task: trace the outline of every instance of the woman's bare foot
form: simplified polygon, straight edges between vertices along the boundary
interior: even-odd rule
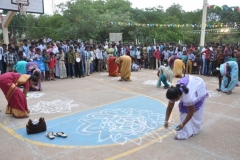
[[[173,139],[175,140],[179,140],[176,135]]]
[[[228,95],[232,94],[232,91],[230,91],[225,93]]]
[[[221,92],[221,89],[215,89],[219,92]]]

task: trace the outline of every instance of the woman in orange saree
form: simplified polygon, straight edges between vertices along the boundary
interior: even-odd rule
[[[29,111],[27,105],[26,95],[29,90],[29,88],[32,84],[32,83],[37,81],[37,77],[33,75],[32,76],[24,74],[22,75],[17,73],[9,72],[0,76],[0,87],[6,98],[8,102],[8,104],[6,110],[6,114],[14,114],[12,115],[18,118],[24,118],[29,116]],[[24,86],[24,88],[22,92],[18,87],[20,86]]]
[[[109,67],[108,72],[109,72],[109,76],[111,76],[118,77],[119,75],[119,73],[118,66],[115,62],[116,57],[113,56],[109,57],[109,58],[107,62]]]

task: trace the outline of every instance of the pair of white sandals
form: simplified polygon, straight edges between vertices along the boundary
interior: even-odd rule
[[[54,132],[49,132],[45,134],[47,135],[46,136],[51,139],[54,139],[56,137],[61,137],[66,138],[67,136],[68,135],[63,132],[59,132],[53,133]]]

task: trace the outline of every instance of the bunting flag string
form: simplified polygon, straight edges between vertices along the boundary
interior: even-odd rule
[[[217,35],[222,34],[226,34],[224,35],[229,34],[240,34],[240,32],[224,32],[214,33],[206,32],[206,34],[215,34]],[[181,32],[184,34],[201,34],[201,32],[187,31],[189,32]]]
[[[219,8],[223,11],[234,11],[232,12],[236,11],[240,13],[240,7],[236,7],[222,6],[210,5],[206,6],[209,8],[207,9],[218,9]]]
[[[127,26],[144,27],[166,27],[183,28],[201,28],[202,26],[202,24],[154,24],[156,23],[147,24],[132,22],[124,22],[120,21],[116,22],[108,21],[103,21],[97,20],[99,21],[90,20],[86,20],[78,18],[76,18],[77,21],[94,22],[100,24],[116,25],[123,26]],[[206,28],[224,28],[229,27],[238,29],[239,27],[240,29],[240,23],[235,22],[223,23],[217,22],[219,23],[207,24],[206,23]]]
[[[220,29],[208,29],[204,32],[207,34],[235,34],[240,33],[240,30],[229,28],[224,28]],[[192,31],[182,31],[182,33],[189,34],[187,33],[192,34],[199,34],[202,32],[199,30],[194,30]]]

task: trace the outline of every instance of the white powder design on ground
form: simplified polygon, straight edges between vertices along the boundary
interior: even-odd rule
[[[40,91],[36,92],[30,92],[27,94],[27,98],[28,100],[31,99],[36,99],[41,97],[46,93],[38,92]]]
[[[69,113],[71,112],[71,108],[73,107],[77,107],[79,105],[77,104],[70,104],[74,101],[72,100],[65,101],[59,100],[54,100],[49,102],[45,101],[41,101],[39,102],[35,105],[29,106],[30,114],[35,114],[44,113],[48,114],[57,113]]]
[[[153,112],[150,110],[141,110],[129,108],[129,109],[118,108],[116,109],[109,109],[103,110],[96,112],[91,113],[80,119],[77,121],[81,124],[76,130],[77,133],[83,135],[88,136],[96,134],[98,135],[98,142],[102,142],[105,141],[110,140],[116,143],[123,145],[128,141],[130,141],[138,145],[141,145],[143,139],[153,141],[159,138],[159,142],[163,142],[161,136],[167,134],[169,130],[173,130],[174,126],[174,120],[172,119],[169,120],[169,125],[168,130],[164,128],[160,130],[160,128],[164,125],[165,121],[165,115],[160,113]]]

